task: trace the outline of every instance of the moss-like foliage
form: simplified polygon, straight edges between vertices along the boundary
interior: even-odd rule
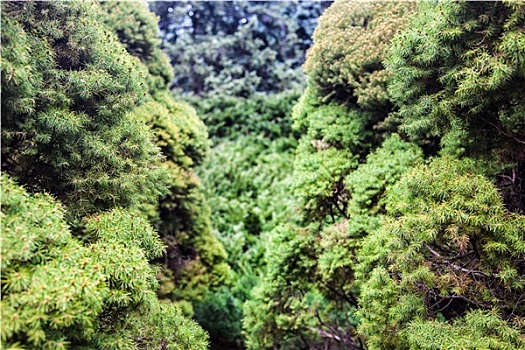
[[[223,95],[204,99],[192,98],[186,99],[196,107],[207,127],[211,138],[217,143],[224,140],[234,140],[248,135],[259,136],[271,140],[293,135],[292,122],[289,113],[300,96],[299,92],[295,90],[287,90],[280,93],[270,94],[254,94],[248,98]]]

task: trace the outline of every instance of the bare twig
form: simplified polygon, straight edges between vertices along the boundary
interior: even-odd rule
[[[488,274],[484,272],[475,270],[467,269],[462,267],[447,260],[447,258],[442,256],[428,245],[425,245],[431,254],[438,258],[442,260],[445,260],[447,264],[448,265],[453,268],[474,276],[493,277],[498,277],[498,274]]]

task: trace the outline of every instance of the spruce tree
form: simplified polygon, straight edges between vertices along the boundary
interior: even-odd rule
[[[246,2],[242,1],[220,2],[173,1],[151,3],[152,10],[160,16],[160,26],[165,48],[169,54],[176,72],[173,87],[186,93],[204,97],[238,96],[249,97],[255,92],[274,93],[290,90],[294,86],[302,85],[303,77],[299,69],[304,60],[304,52],[311,44],[311,33],[318,17],[331,2],[288,1],[270,2]]]

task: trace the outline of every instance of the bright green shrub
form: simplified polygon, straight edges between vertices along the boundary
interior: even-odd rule
[[[90,339],[96,332],[96,320],[98,315],[104,309],[104,301],[109,295],[109,289],[105,282],[105,276],[101,265],[89,257],[89,250],[73,238],[64,219],[64,210],[49,196],[39,194],[33,197],[4,174],[2,180],[2,302],[2,347],[9,348],[35,347],[65,349],[72,340]]]
[[[319,270],[322,280],[329,285],[338,286],[333,288],[341,288],[345,295],[358,294],[354,284],[354,271],[357,264],[357,253],[365,237],[379,228],[386,211],[385,206],[387,201],[385,194],[402,176],[422,159],[422,151],[415,145],[401,140],[398,135],[394,134],[384,142],[382,146],[367,156],[366,163],[362,163],[344,179],[349,198],[346,213],[348,219],[333,225],[325,227],[321,232],[319,260]]]
[[[106,18],[98,3],[2,3],[2,164],[4,171],[26,185],[31,192],[49,191],[64,203],[65,210],[48,219],[45,212],[32,223],[32,210],[24,209],[27,215],[18,216],[13,213],[24,208],[20,202],[3,204],[2,209],[10,230],[2,244],[2,257],[22,255],[22,261],[2,269],[2,320],[22,320],[2,329],[2,343],[27,348],[58,348],[63,347],[117,349],[153,348],[204,349],[207,345],[207,336],[199,326],[184,318],[180,310],[173,305],[161,306],[156,296],[158,268],[148,263],[165,253],[157,233],[145,222],[144,214],[162,220],[157,207],[158,196],[174,189],[180,190],[175,203],[190,213],[179,218],[184,221],[186,237],[177,241],[187,249],[198,249],[198,254],[186,254],[196,258],[201,284],[178,285],[187,295],[202,293],[202,287],[221,281],[228,272],[222,247],[212,235],[207,210],[191,167],[203,159],[207,146],[206,130],[191,107],[174,102],[165,89],[170,73],[161,73],[162,59],[148,56],[160,54],[159,43],[153,36],[155,25],[143,4],[125,5],[128,16],[118,31],[121,40],[131,37],[124,27],[133,25],[132,16],[145,25],[135,34],[150,42],[128,40],[125,47],[132,52],[144,52],[138,60],[127,54],[115,35],[100,21]],[[18,243],[18,236],[29,237],[26,245]],[[55,204],[39,204],[54,213]],[[45,221],[51,225],[42,230],[39,225]],[[155,94],[154,98],[147,93],[147,84]],[[156,147],[152,130],[157,131]],[[70,229],[82,242],[72,237]],[[160,147],[168,158],[163,158]]]
[[[456,349],[503,349],[507,350],[516,349],[521,349],[525,344],[522,334],[506,322],[501,320],[497,310],[491,311],[485,311],[475,310],[465,315],[465,317],[454,321],[453,324],[436,321],[428,321],[426,322],[416,321],[410,324],[406,330],[406,336],[412,349],[441,349],[445,348]]]
[[[358,304],[359,290],[354,283],[358,252],[364,238],[379,227],[385,211],[384,192],[396,183],[402,175],[423,157],[418,147],[401,139],[396,133],[398,121],[388,119],[393,106],[388,95],[386,84],[389,74],[382,65],[388,42],[407,20],[414,7],[411,3],[377,3],[336,1],[323,15],[314,36],[314,44],[308,53],[305,67],[309,80],[308,87],[293,110],[294,127],[301,135],[297,149],[292,180],[293,193],[298,199],[304,227],[286,228],[288,238],[269,248],[271,252],[266,255],[267,270],[251,301],[245,305],[245,327],[248,347],[255,349],[261,348],[364,349],[364,339],[356,334],[359,319],[355,315]],[[276,251],[292,252],[298,256],[280,255]],[[296,249],[300,242],[305,242],[304,250]],[[283,230],[272,234],[283,235]]]
[[[386,82],[389,75],[380,62],[385,58],[385,49],[397,29],[401,28],[414,8],[413,4],[407,3],[361,2],[335,1],[320,18],[314,36],[314,44],[308,52],[305,68],[309,78],[309,86],[294,109],[294,126],[303,134],[297,154],[294,183],[294,192],[302,199],[309,218],[318,219],[326,216],[345,217],[349,193],[344,184],[344,180],[371,151],[380,145],[389,134],[396,131],[396,124],[386,120],[393,107],[387,93]]]
[[[524,236],[525,217],[510,213],[504,209],[500,195],[494,185],[484,177],[469,159],[458,160],[440,157],[428,165],[417,167],[407,173],[390,192],[387,210],[393,218],[385,222],[382,228],[368,238],[360,255],[359,277],[362,284],[360,316],[363,320],[358,330],[367,337],[371,349],[405,349],[410,341],[412,348],[436,348],[424,343],[432,340],[426,322],[435,322],[440,331],[449,333],[436,333],[435,337],[445,344],[454,344],[453,335],[459,332],[463,324],[483,324],[483,317],[506,326],[500,331],[485,334],[488,343],[494,344],[509,341],[514,349],[524,345],[517,332],[523,333],[522,319],[525,311],[521,302],[524,283],[522,265],[525,254]],[[411,329],[425,330],[419,341],[409,334]],[[464,345],[474,349],[477,339],[469,337]],[[498,321],[493,317],[497,311],[503,321]],[[489,314],[473,310],[487,310]]]
[[[346,177],[344,181],[349,194],[348,215],[367,213],[371,215],[381,214],[385,214],[385,202],[384,193],[390,189],[399,179],[403,174],[424,157],[420,148],[413,144],[402,140],[397,134],[393,134],[377,149],[368,155],[365,163],[361,163],[358,168]]]
[[[72,236],[61,205],[48,195],[44,194],[31,195],[7,176],[2,175],[2,302],[2,348],[26,348],[59,349],[76,348],[133,349],[142,346],[158,346],[162,344],[173,349],[205,349],[207,344],[206,334],[191,321],[184,319],[174,307],[161,307],[155,297],[156,269],[147,261],[162,254],[163,247],[156,234],[146,221],[121,210],[117,210],[95,215],[87,219],[86,228],[91,236],[91,244],[83,244]]]

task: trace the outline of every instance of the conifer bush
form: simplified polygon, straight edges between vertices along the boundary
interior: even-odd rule
[[[195,174],[194,168],[202,162],[209,149],[208,133],[204,124],[191,106],[177,99],[167,89],[173,78],[173,69],[170,65],[168,57],[161,49],[156,17],[150,12],[146,3],[138,2],[103,2],[102,6],[103,12],[102,20],[115,33],[130,55],[138,58],[143,70],[147,72],[146,79],[148,83],[149,93],[144,102],[130,113],[131,118],[145,122],[155,134],[154,141],[165,158],[158,164],[167,170],[168,176],[164,183],[168,188],[168,194],[159,201],[150,202],[147,206],[143,205],[137,211],[145,213],[154,224],[167,247],[166,255],[158,261],[163,261],[165,269],[160,276],[162,283],[159,293],[161,298],[179,302],[187,314],[192,315],[192,302],[202,299],[207,289],[222,284],[229,275],[229,268],[224,261],[226,256],[223,246],[211,232],[210,212],[202,191],[199,178]]]
[[[301,134],[297,148],[292,183],[293,194],[298,198],[302,220],[295,225],[273,232],[276,240],[282,239],[266,257],[267,270],[251,301],[246,303],[244,324],[248,347],[254,349],[276,347],[286,349],[302,348],[319,349],[329,348],[365,349],[364,340],[356,331],[359,321],[356,315],[359,291],[354,283],[357,254],[365,237],[379,227],[385,211],[385,191],[422,158],[420,149],[396,134],[398,122],[388,117],[394,106],[387,92],[386,82],[390,74],[382,66],[389,40],[407,21],[408,15],[415,9],[411,3],[378,3],[337,1],[322,15],[314,35],[314,45],[308,50],[305,68],[308,78],[308,86],[293,111],[294,128]],[[289,249],[299,256],[285,255],[281,257],[275,252]],[[306,243],[307,251],[294,250],[302,239]],[[264,318],[258,316],[258,309],[267,310]]]
[[[151,142],[152,134],[142,123],[126,115],[144,99],[146,91],[143,85],[144,73],[111,33],[104,29],[96,20],[97,4],[35,3],[6,2],[2,4],[2,122],[2,163],[4,171],[17,177],[20,182],[35,190],[45,189],[56,196],[71,208],[70,213],[81,215],[118,205],[129,206],[164,194],[165,170],[155,165],[161,158],[158,148]]]
[[[251,301],[246,303],[244,324],[249,348],[442,349],[520,349],[524,347],[523,308],[524,259],[523,174],[523,59],[523,4],[514,2],[483,3],[427,2],[422,4],[336,1],[321,18],[305,66],[309,78],[308,87],[294,109],[294,125],[301,133],[294,168],[293,191],[300,201],[304,221],[274,231],[273,238],[277,243],[266,256],[267,270]],[[261,309],[267,310],[262,318],[256,311]]]
[[[206,349],[207,337],[200,327],[183,317],[178,309],[172,305],[161,306],[155,295],[155,289],[157,285],[156,270],[147,260],[162,255],[163,247],[161,241],[146,221],[122,210],[117,210],[95,215],[86,220],[86,229],[92,237],[92,243],[86,245],[74,237],[65,219],[65,208],[52,197],[44,193],[30,194],[8,176],[2,174],[2,266],[2,328],[1,335],[2,347],[8,349],[34,348],[49,349],[85,348],[126,349],[157,347],[163,344],[169,348],[186,349]]]
[[[169,61],[169,57],[161,51],[160,45],[161,41],[159,37],[158,21],[155,15],[149,11],[148,7],[146,2],[123,2],[117,3],[109,1],[100,2],[101,7],[105,12],[101,19],[118,37],[120,42],[124,45],[129,54],[138,58],[146,67],[148,72],[147,79],[149,90],[151,94],[157,91],[165,90],[173,79],[173,68]]]
[[[150,263],[164,254],[165,250],[157,232],[147,223],[146,216],[159,226],[159,197],[173,191],[169,185],[182,190],[177,199],[178,205],[192,214],[179,219],[192,230],[192,242],[182,241],[184,245],[202,247],[199,252],[210,269],[221,263],[223,248],[211,234],[208,214],[200,193],[193,189],[199,185],[191,167],[202,159],[208,146],[205,128],[190,106],[175,103],[164,86],[171,76],[155,38],[155,24],[143,3],[126,6],[128,16],[120,30],[102,23],[106,15],[98,3],[2,2],[2,167],[2,348],[23,348],[133,349],[140,348],[205,349],[208,343],[207,334],[194,322],[186,318],[178,306],[171,304],[161,305],[156,294],[160,269]],[[120,32],[123,28],[137,22],[145,23],[138,32]],[[198,270],[207,284],[212,284],[207,267]],[[220,268],[213,272],[215,280],[221,280],[228,271]],[[137,59],[127,54],[126,49],[145,54]],[[125,47],[119,42],[124,36],[129,39]],[[191,286],[184,292],[192,294]]]
[[[417,167],[410,171],[391,190],[388,197],[387,211],[391,217],[366,242],[360,254],[359,277],[362,283],[359,314],[362,320],[358,330],[367,337],[370,349],[400,349],[412,344],[413,348],[434,348],[426,342],[441,342],[440,348],[458,344],[454,336],[468,323],[480,331],[488,322],[502,325],[498,331],[484,334],[484,340],[493,345],[488,348],[521,348],[524,344],[522,319],[525,311],[522,302],[524,282],[523,276],[525,217],[506,211],[496,187],[482,174],[471,159],[437,158],[428,165]],[[471,336],[462,338],[467,348],[475,348],[479,340]],[[420,331],[417,338],[409,332],[416,329]]]

